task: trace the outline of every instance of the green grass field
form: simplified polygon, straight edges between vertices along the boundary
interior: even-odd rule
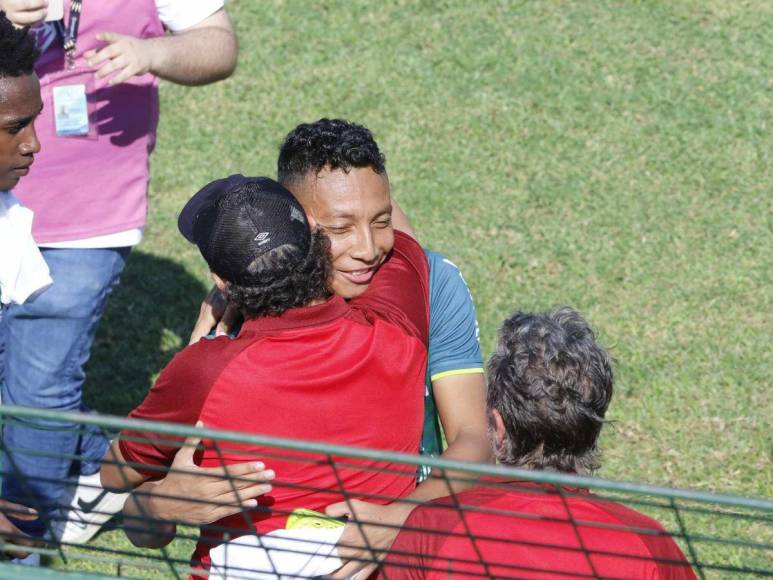
[[[176,231],[176,215],[186,199],[208,180],[236,172],[273,175],[279,142],[295,124],[327,116],[345,117],[371,127],[385,154],[394,194],[411,217],[425,246],[449,255],[463,270],[476,300],[484,352],[490,352],[499,323],[513,311],[571,305],[585,314],[617,358],[617,390],[603,438],[604,477],[768,497],[773,495],[771,419],[773,258],[771,175],[773,88],[773,4],[767,1],[686,0],[625,2],[390,1],[375,3],[329,0],[322,2],[236,0],[228,4],[241,41],[240,67],[232,80],[198,90],[162,84],[162,117],[157,148],[152,161],[151,207],[145,242],[132,253],[122,284],[109,305],[89,366],[88,403],[99,411],[123,415],[141,400],[158,371],[186,341],[208,283],[204,262]],[[96,542],[116,546],[121,534],[107,532]],[[177,544],[172,549],[184,555],[190,547]]]

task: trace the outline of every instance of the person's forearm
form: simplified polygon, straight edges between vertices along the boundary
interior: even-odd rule
[[[339,542],[339,549],[355,548],[353,552],[349,550],[347,556],[341,556],[347,562],[333,576],[337,578],[345,578],[362,573],[362,577],[367,577],[375,568],[374,555],[380,560],[392,544],[414,508],[421,503],[459,491],[474,484],[466,474],[449,472],[446,476],[436,473],[422,483],[409,496],[397,500],[385,506],[376,505],[356,499],[350,499],[327,507],[326,512],[331,517],[347,516],[349,518]],[[484,429],[466,427],[452,430],[453,440],[442,457],[448,459],[475,461],[491,460]],[[460,477],[461,481],[449,482],[453,476]],[[369,526],[361,526],[366,522]]]
[[[410,497],[420,501],[426,501],[461,491],[474,485],[474,478],[469,473],[450,471],[439,472],[434,469],[432,474],[414,490]],[[477,463],[493,463],[493,456],[490,445],[485,434],[474,432],[468,432],[462,431],[439,458],[447,460],[466,461]]]
[[[401,504],[406,518],[419,502],[423,503],[437,498],[444,497],[471,487],[475,484],[475,478],[468,473],[451,471],[439,472],[435,469],[430,476],[416,487],[414,491],[405,498],[409,502],[395,502]],[[439,458],[441,459],[482,463],[493,463],[494,459],[489,442],[485,434],[479,432],[462,430]]]
[[[238,47],[236,37],[231,31],[215,26],[208,26],[170,35],[145,40],[151,44],[152,54],[151,72],[160,78],[184,85],[203,85],[227,78],[234,72],[237,63]]]
[[[123,511],[125,533],[133,545],[142,548],[161,548],[169,544],[175,536],[176,530],[176,523],[162,521],[156,508],[154,492],[158,483],[148,482],[135,489],[124,506]]]

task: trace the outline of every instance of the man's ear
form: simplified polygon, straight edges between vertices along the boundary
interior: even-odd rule
[[[317,227],[318,223],[314,215],[314,209],[313,204],[309,203],[309,199],[305,199],[304,202],[300,202],[310,226],[310,230],[313,231]]]
[[[318,224],[316,220],[313,216],[314,212],[314,192],[316,184],[316,177],[309,173],[305,175],[302,179],[282,184],[290,191],[302,208],[306,216],[310,226],[312,232]]]
[[[500,413],[494,408],[491,412],[493,418],[494,424],[494,441],[496,449],[501,449],[507,436],[506,428],[504,422]]]
[[[211,277],[214,283],[218,289],[221,293],[225,293],[225,289],[227,283],[214,272],[210,272]]]

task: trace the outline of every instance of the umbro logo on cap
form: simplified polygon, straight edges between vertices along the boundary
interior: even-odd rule
[[[291,207],[290,212],[290,218],[298,221],[302,223],[305,223],[304,215],[302,213],[297,207]]]
[[[240,284],[251,279],[249,270],[256,258],[279,247],[288,246],[294,247],[300,256],[307,256],[311,243],[311,232],[302,207],[289,191],[273,180],[263,177],[245,177],[238,174],[211,182],[194,195],[184,207],[178,220],[178,227],[185,238],[196,244],[213,272],[230,282]]]

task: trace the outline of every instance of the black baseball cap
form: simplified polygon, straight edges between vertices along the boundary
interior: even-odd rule
[[[281,246],[294,246],[301,257],[307,256],[311,242],[311,232],[306,216],[301,206],[292,194],[277,182],[267,177],[245,177],[239,174],[213,181],[196,193],[184,206],[178,220],[178,229],[187,240],[196,244],[211,270],[226,281],[243,284],[250,276],[248,268],[258,257]]]

